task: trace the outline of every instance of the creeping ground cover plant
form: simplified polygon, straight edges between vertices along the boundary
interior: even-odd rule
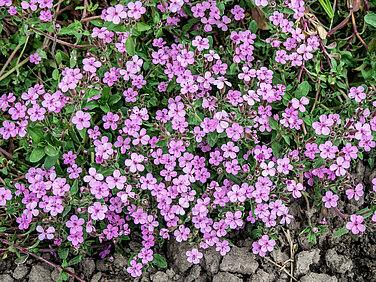
[[[166,240],[188,241],[192,248],[186,252],[187,260],[193,264],[199,263],[205,249],[213,246],[223,257],[230,251],[233,243],[227,236],[232,230],[246,229],[253,241],[251,252],[263,257],[278,248],[279,234],[283,234],[295,218],[289,207],[297,200],[307,216],[304,228],[300,232],[312,242],[329,230],[326,219],[329,209],[343,220],[342,228],[333,231],[336,238],[351,233],[359,236],[376,228],[376,177],[369,186],[356,181],[352,173],[357,162],[363,162],[373,169],[376,143],[375,39],[366,38],[376,30],[376,17],[368,1],[354,1],[343,7],[348,18],[324,1],[280,0],[229,1],[148,0],[136,1],[68,1],[36,0],[22,1],[0,0],[1,37],[0,104],[0,242],[7,247],[3,257],[10,251],[16,252],[20,262],[30,255],[39,257],[42,248],[61,258],[60,279],[68,279],[66,267],[76,264],[85,256],[97,254],[110,261],[112,252],[121,252],[134,233],[140,236],[141,247],[130,255],[126,272],[137,278],[151,266],[166,267],[166,261],[158,252]],[[365,201],[360,209],[349,215],[341,208],[346,201]],[[313,220],[311,209],[319,206],[317,220]]]

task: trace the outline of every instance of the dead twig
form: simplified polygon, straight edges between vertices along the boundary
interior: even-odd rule
[[[279,267],[280,271],[282,271],[283,270],[289,277],[295,281],[299,281],[289,273],[285,268],[285,266],[282,266],[270,259],[271,258],[265,257],[266,260],[278,267]]]

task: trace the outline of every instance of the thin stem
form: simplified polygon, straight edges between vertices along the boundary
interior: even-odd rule
[[[63,41],[59,39],[56,39],[56,42],[73,48],[89,48],[94,46],[92,45],[82,45],[74,44]],[[37,29],[33,27],[29,26],[30,29],[34,30],[34,31],[43,35],[47,37],[52,40],[55,40],[55,38],[44,32]]]
[[[15,55],[17,51],[18,51],[21,46],[22,45],[17,45],[17,47],[13,50],[12,54],[11,54],[6,62],[0,72],[0,78],[1,76],[4,72],[6,68],[11,61]]]
[[[17,77],[19,74],[19,62],[26,48],[29,38],[29,36],[27,36],[26,41],[25,40],[24,46],[22,50],[20,55],[19,56],[17,60],[16,65]]]
[[[14,67],[2,76],[0,77],[0,81],[1,81],[7,77],[14,72],[17,68],[18,65],[18,69],[20,67],[29,61],[30,57],[31,56],[29,56],[16,66]]]
[[[340,212],[337,208],[338,207],[333,207],[334,211],[345,221],[347,221],[347,217]]]
[[[81,22],[84,22],[96,19],[101,19],[101,16],[91,16],[93,17],[89,17],[81,19]]]
[[[5,239],[0,238],[0,242],[1,242],[7,245],[12,246],[22,252],[32,256],[44,262],[57,269],[61,271],[63,271],[75,278],[79,281],[82,282],[86,282],[75,274],[68,270],[45,259],[31,252],[27,249],[25,248],[12,243],[9,241]]]

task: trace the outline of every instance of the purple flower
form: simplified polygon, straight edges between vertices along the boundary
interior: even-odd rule
[[[50,240],[54,238],[54,236],[55,228],[51,226],[44,230],[42,226],[38,225],[36,228],[37,231],[41,233],[41,234],[38,235],[38,239],[42,241],[43,240],[45,239]]]
[[[198,264],[200,261],[200,260],[203,256],[203,254],[202,253],[197,250],[199,249],[193,248],[192,251],[187,251],[186,254],[188,256],[187,260],[189,261],[187,262],[190,262],[194,264]]]
[[[103,220],[108,209],[107,206],[103,205],[99,202],[95,202],[92,206],[89,206],[88,211],[91,215],[91,218],[94,220]]]
[[[358,234],[365,231],[366,227],[361,223],[365,220],[364,219],[361,215],[354,215],[354,214],[350,216],[350,222],[347,223],[346,226],[347,229],[352,231],[353,234]]]
[[[72,119],[72,123],[76,125],[76,127],[78,130],[82,130],[84,128],[88,128],[90,127],[90,123],[91,115],[88,113],[84,113],[84,112],[80,110],[78,111],[77,111],[75,116]]]
[[[39,55],[38,53],[33,53],[35,54],[31,54],[30,57],[30,63],[34,63],[34,64],[38,65],[39,63],[42,59]]]
[[[5,187],[0,187],[0,206],[5,206],[7,200],[11,200],[12,198],[12,194],[10,190],[3,188]]]
[[[325,204],[325,206],[326,208],[337,207],[337,202],[339,198],[339,196],[335,194],[334,195],[332,191],[327,191],[325,195],[326,196],[323,196],[322,200]]]

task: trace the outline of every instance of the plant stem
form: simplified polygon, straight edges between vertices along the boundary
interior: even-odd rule
[[[94,46],[92,45],[81,45],[69,43],[59,39],[56,39],[56,42],[73,48],[89,48]],[[37,29],[33,27],[29,26],[30,29],[34,30],[34,31],[43,35],[47,37],[52,40],[55,40],[55,38],[44,32]]]
[[[7,77],[15,71],[15,70],[23,65],[29,61],[30,56],[29,56],[20,63],[14,67],[2,76],[0,77],[0,81],[1,81]]]
[[[13,50],[12,54],[11,54],[6,62],[0,72],[0,78],[1,76],[4,72],[6,68],[11,61],[18,50],[21,46],[20,45],[16,45],[18,46]]]
[[[334,211],[345,221],[347,221],[347,217],[340,212],[337,208],[338,207],[333,207]]]
[[[7,245],[12,246],[22,252],[32,256],[44,262],[57,269],[61,271],[63,271],[75,278],[79,281],[81,282],[85,282],[85,281],[70,271],[45,259],[31,252],[26,248],[16,245],[5,239],[0,238],[0,242],[1,242]]]

